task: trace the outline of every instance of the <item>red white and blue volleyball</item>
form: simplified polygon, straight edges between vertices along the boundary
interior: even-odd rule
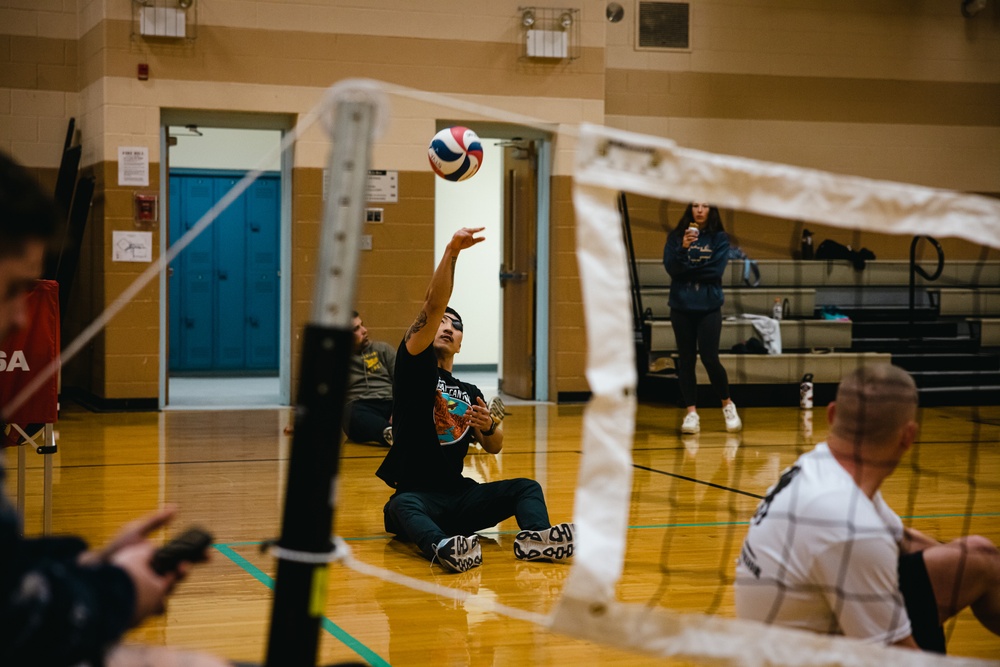
[[[428,148],[428,157],[433,170],[438,176],[451,181],[463,181],[475,175],[481,165],[483,157],[483,150],[480,138],[473,130],[460,126],[453,126],[442,130],[433,137]]]

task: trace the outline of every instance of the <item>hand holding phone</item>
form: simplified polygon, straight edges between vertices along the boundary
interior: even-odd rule
[[[213,537],[210,533],[199,527],[191,527],[172,539],[168,543],[156,550],[151,561],[151,568],[162,576],[178,569],[180,562],[188,562],[195,563],[207,560],[208,550],[212,543]]]

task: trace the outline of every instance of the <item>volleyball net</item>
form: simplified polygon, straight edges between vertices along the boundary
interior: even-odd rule
[[[741,665],[882,664],[900,661],[899,649],[882,648],[834,636],[812,634],[735,619],[718,610],[733,580],[734,565],[751,511],[744,500],[727,506],[728,525],[705,558],[714,588],[701,611],[674,608],[666,595],[671,575],[684,574],[672,565],[674,550],[683,550],[682,538],[667,532],[662,542],[660,584],[647,602],[621,601],[618,593],[625,567],[635,466],[633,455],[638,376],[636,367],[629,270],[618,199],[621,192],[671,202],[707,201],[719,207],[792,221],[810,221],[836,228],[875,231],[908,239],[915,235],[962,238],[985,247],[1000,248],[1000,200],[686,149],[666,139],[590,125],[570,127],[445,96],[372,81],[346,81],[339,84],[284,139],[281,150],[286,150],[322,118],[333,128],[338,106],[346,100],[369,104],[375,113],[367,141],[373,142],[392,116],[387,103],[391,97],[425,104],[446,114],[536,128],[575,148],[573,196],[576,218],[576,254],[583,296],[587,341],[587,378],[592,395],[587,405],[573,519],[577,528],[577,551],[561,596],[550,613],[541,614],[482,599],[481,608],[541,625],[567,635],[654,655],[673,656],[700,663]],[[63,363],[77,353],[261,174],[254,169],[183,237],[178,239],[63,352]],[[985,484],[977,474],[978,454],[974,449],[963,470],[928,470],[915,454],[910,463],[914,482],[952,483],[965,494],[966,515],[970,515]],[[337,540],[335,559],[358,572],[448,598],[467,600],[475,595],[373,566],[355,558],[344,541]],[[906,653],[907,665],[979,664],[976,660]],[[663,509],[666,519],[683,515],[686,500],[672,493]],[[908,493],[911,508],[920,491],[914,486]],[[345,327],[350,318],[339,312],[337,323]],[[355,210],[364,193],[352,192]],[[356,258],[342,263],[356,273]],[[796,445],[803,453],[812,445],[803,440]],[[999,490],[995,482],[986,483],[991,494]],[[323,554],[317,554],[312,565],[323,562]],[[338,204],[328,204],[327,218]]]

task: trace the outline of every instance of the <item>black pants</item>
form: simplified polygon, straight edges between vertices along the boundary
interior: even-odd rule
[[[677,370],[683,407],[697,405],[697,382],[695,368],[696,361],[699,354],[715,391],[721,400],[727,400],[730,396],[727,372],[719,360],[719,350],[722,322],[721,309],[709,311],[681,311],[673,308],[669,316],[675,336],[678,352],[678,363]]]
[[[392,412],[392,400],[370,400],[360,399],[345,405],[344,424],[344,432],[350,440],[357,443],[373,443],[388,446],[383,434],[385,428],[389,426]]]
[[[946,654],[946,642],[937,607],[936,598],[926,569],[922,551],[916,553],[901,555],[898,560],[899,585],[911,624],[911,630],[914,640],[922,650],[942,654]]]
[[[477,531],[493,526],[514,515],[520,530],[540,530],[550,527],[549,519],[542,489],[536,481],[525,478],[514,479],[478,484],[473,482],[454,492],[396,492],[384,506],[384,524],[386,530],[404,540],[416,543],[429,560],[434,556],[433,546],[443,539],[456,535],[468,536]]]

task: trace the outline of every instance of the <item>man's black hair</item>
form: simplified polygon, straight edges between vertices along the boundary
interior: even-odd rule
[[[55,237],[60,218],[57,207],[50,195],[45,193],[35,178],[24,168],[4,153],[0,151],[0,257],[20,252],[24,242],[30,239],[46,241]]]
[[[463,321],[461,317],[458,312],[449,306],[445,308],[445,313],[452,315],[457,322],[462,323]]]

